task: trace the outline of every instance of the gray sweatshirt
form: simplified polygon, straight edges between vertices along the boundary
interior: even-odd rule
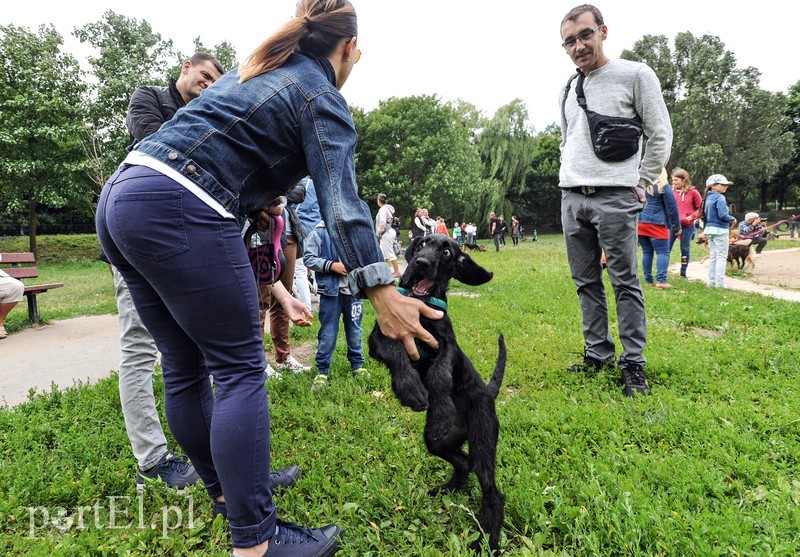
[[[641,148],[637,155],[620,162],[607,162],[597,158],[593,151],[587,119],[576,98],[576,81],[572,82],[567,98],[563,87],[560,96],[562,140],[561,145],[560,187],[591,186],[646,186],[654,182],[669,159],[672,142],[672,129],[669,115],[662,96],[660,83],[654,71],[648,66],[642,63],[618,59],[614,59],[589,74],[585,79],[583,87],[589,109],[602,115],[632,117],[637,113],[641,117],[647,142],[643,158]]]

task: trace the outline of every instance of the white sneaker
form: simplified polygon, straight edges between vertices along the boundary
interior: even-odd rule
[[[280,369],[286,370],[290,371],[294,373],[301,373],[306,372],[311,370],[310,367],[302,364],[298,361],[290,354],[283,363],[277,363],[276,366]]]
[[[265,372],[268,380],[273,379],[280,381],[282,379],[282,375],[268,363],[265,369]]]

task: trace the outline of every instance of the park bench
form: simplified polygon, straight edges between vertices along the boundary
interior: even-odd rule
[[[38,277],[38,271],[35,265],[35,257],[33,253],[26,252],[24,253],[0,253],[0,268],[9,275],[20,280],[25,279]],[[37,295],[46,292],[51,289],[63,287],[64,283],[51,283],[53,284],[25,285],[24,294],[27,299],[29,319],[35,324],[39,324],[39,318],[37,302]]]

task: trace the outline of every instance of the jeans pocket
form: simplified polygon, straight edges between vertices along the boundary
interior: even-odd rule
[[[152,261],[161,261],[187,251],[189,246],[184,224],[182,196],[184,192],[179,191],[120,193],[114,197],[113,212],[125,254]]]

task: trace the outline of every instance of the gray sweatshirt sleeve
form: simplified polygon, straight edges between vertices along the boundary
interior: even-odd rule
[[[647,141],[639,169],[640,179],[639,184],[643,186],[649,185],[657,179],[670,156],[673,136],[670,118],[662,95],[660,83],[655,73],[649,66],[642,64],[636,78],[634,91],[636,110],[643,121],[644,133]]]

